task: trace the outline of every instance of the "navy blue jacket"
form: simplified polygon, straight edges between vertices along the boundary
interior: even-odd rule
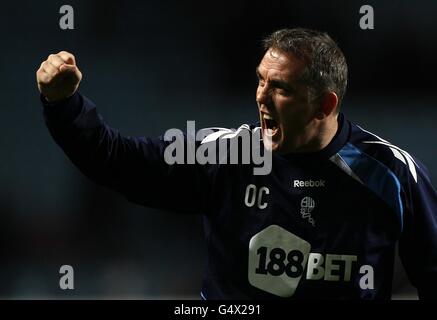
[[[437,194],[431,183],[425,166],[405,151],[348,121],[342,113],[339,117],[339,128],[335,137],[325,149],[313,153],[281,155],[273,154],[271,174],[254,176],[251,165],[209,164],[167,164],[164,160],[164,151],[170,143],[162,138],[142,138],[126,137],[105,124],[91,100],[77,93],[70,98],[53,106],[43,99],[45,120],[53,137],[71,160],[84,174],[97,183],[119,191],[131,201],[146,206],[203,215],[208,253],[208,258],[201,295],[205,299],[270,299],[274,298],[311,299],[317,298],[342,299],[389,299],[391,295],[395,250],[395,246],[399,243],[399,255],[411,282],[418,289],[419,298],[437,298]],[[243,125],[240,130],[256,130],[255,126]]]

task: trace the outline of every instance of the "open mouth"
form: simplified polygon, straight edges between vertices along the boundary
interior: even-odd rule
[[[268,134],[269,136],[273,136],[278,132],[279,128],[278,123],[271,115],[263,113],[262,115],[263,125],[266,134]]]

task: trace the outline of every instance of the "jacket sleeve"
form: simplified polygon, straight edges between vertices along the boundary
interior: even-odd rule
[[[178,164],[168,165],[164,159],[164,150],[171,142],[165,141],[163,137],[158,138],[126,137],[107,125],[98,113],[94,103],[78,92],[71,97],[57,104],[50,104],[41,96],[46,124],[53,138],[78,169],[89,178],[100,185],[106,186],[123,194],[131,201],[141,205],[187,213],[203,213],[209,200],[210,189],[209,168],[198,164],[186,165]]]
[[[399,244],[399,253],[409,278],[413,285],[417,288],[420,299],[437,299],[437,194],[431,183],[427,170],[423,164],[417,162],[416,171],[416,176],[408,174],[408,182],[404,188],[405,199],[404,229]]]

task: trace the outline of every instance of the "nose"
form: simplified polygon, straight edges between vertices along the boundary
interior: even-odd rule
[[[264,86],[259,85],[257,89],[256,98],[257,103],[260,105],[270,105],[271,99],[270,88],[269,90],[268,85],[264,85]]]

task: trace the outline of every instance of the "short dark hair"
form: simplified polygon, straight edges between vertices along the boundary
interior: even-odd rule
[[[347,84],[348,70],[347,64],[344,55],[333,39],[326,33],[308,29],[299,28],[293,29],[283,29],[276,31],[263,40],[264,50],[273,49],[278,49],[285,52],[291,52],[306,63],[306,67],[300,80],[311,89],[311,94],[315,100],[327,91],[335,91],[339,100],[337,110],[338,111],[345,93]]]

